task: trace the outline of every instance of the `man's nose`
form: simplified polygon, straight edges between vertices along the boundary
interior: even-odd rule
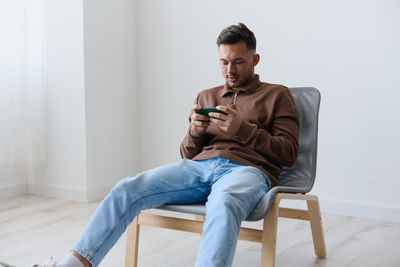
[[[234,64],[230,63],[228,65],[227,72],[230,73],[234,73],[235,71],[235,69]]]

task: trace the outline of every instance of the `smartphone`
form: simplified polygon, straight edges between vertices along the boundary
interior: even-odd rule
[[[227,115],[227,113],[223,111],[219,110],[214,107],[206,107],[208,108],[196,109],[195,111],[196,113],[207,116],[209,117],[208,113],[212,112],[221,113]]]

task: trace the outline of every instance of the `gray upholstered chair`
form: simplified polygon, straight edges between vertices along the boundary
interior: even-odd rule
[[[264,220],[262,230],[241,227],[239,238],[241,240],[253,241],[262,243],[261,254],[261,267],[273,267],[275,262],[277,227],[278,217],[305,220],[310,221],[315,253],[319,257],[326,257],[326,250],[319,205],[318,196],[306,194],[313,188],[316,172],[317,151],[318,119],[320,100],[320,94],[318,89],[306,87],[290,89],[295,99],[300,123],[299,152],[295,165],[290,168],[284,168],[279,178],[279,184],[266,193],[250,216],[245,220],[252,221]],[[194,214],[194,220],[141,213],[127,228],[127,241],[125,267],[137,267],[139,233],[140,225],[146,225],[190,232],[201,234],[205,213],[205,205],[166,205],[156,209]],[[281,199],[306,200],[308,210],[303,210],[278,207]]]

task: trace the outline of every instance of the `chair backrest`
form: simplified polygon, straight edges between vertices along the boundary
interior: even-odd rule
[[[318,130],[318,118],[321,95],[319,91],[315,88],[309,87],[298,87],[296,88],[290,88],[295,100],[300,125],[299,148],[298,157],[295,164],[291,168],[284,167],[279,177],[279,182],[277,187],[289,187],[300,193],[306,193],[310,191],[314,184],[316,172],[317,156]]]

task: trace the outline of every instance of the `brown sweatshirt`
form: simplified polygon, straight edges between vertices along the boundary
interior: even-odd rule
[[[199,93],[195,102],[204,107],[214,107],[219,105],[232,106],[240,115],[243,121],[236,133],[231,135],[223,131],[215,125],[211,123],[203,137],[195,138],[188,132],[181,144],[180,150],[182,158],[197,160],[209,159],[215,157],[222,157],[244,165],[257,167],[265,173],[273,186],[277,184],[282,165],[287,166],[292,166],[297,158],[298,146],[299,124],[294,98],[288,88],[284,86],[260,82],[259,76],[255,74],[255,79],[245,86],[237,89],[237,94],[235,100],[235,92],[225,84],[217,87],[205,90]]]

